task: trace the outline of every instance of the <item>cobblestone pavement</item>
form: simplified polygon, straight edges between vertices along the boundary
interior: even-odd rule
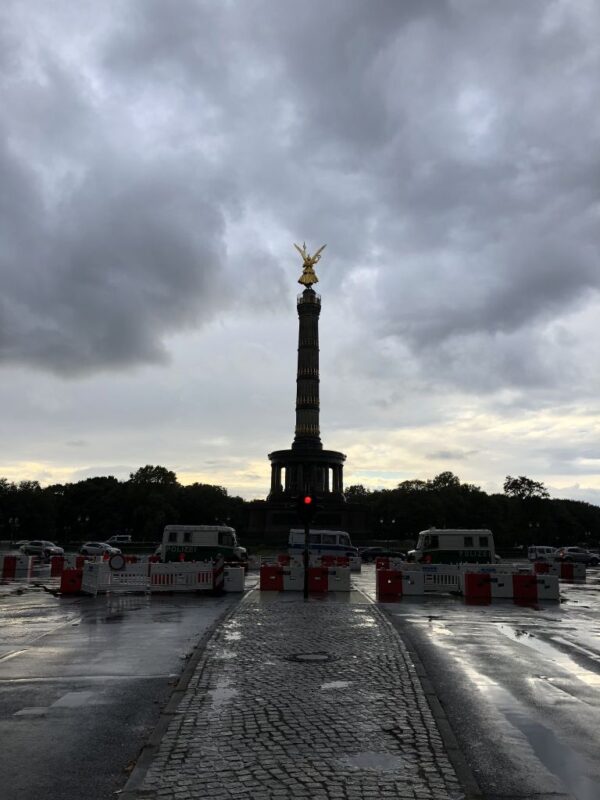
[[[332,599],[303,601],[301,595],[253,591],[211,637],[154,758],[135,794],[127,787],[124,795],[157,800],[236,799],[271,800],[310,798],[326,800],[375,800],[379,798],[454,800],[464,797],[409,655],[399,635],[375,605],[355,593],[338,602]]]

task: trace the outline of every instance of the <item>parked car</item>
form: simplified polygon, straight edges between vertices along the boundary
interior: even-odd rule
[[[110,537],[107,541],[107,543],[112,545],[127,544],[131,543],[132,540],[131,535],[121,534],[117,534],[119,535],[114,535]]]
[[[593,553],[586,549],[575,546],[571,547],[563,547],[556,549],[555,558],[567,562],[574,562],[588,564],[592,566],[597,566],[600,562],[600,558],[597,554]]]
[[[529,561],[541,561],[554,559],[556,551],[554,547],[550,546],[536,546],[532,545],[527,548],[528,556]]]
[[[87,542],[82,545],[79,552],[83,555],[109,555],[109,556],[121,554],[121,550],[105,542],[98,542],[94,541],[92,542]]]
[[[378,557],[392,557],[402,559],[406,559],[406,554],[383,547],[365,547],[360,552],[360,556],[363,562],[367,563],[375,561]]]
[[[20,545],[20,550],[23,554],[28,555],[38,556],[45,559],[54,556],[64,555],[64,549],[50,541],[42,540],[31,540]]]

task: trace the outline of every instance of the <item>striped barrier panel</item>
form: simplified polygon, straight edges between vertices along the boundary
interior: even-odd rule
[[[214,589],[214,571],[211,562],[172,562],[163,564],[152,564],[150,571],[150,591],[154,593],[177,592],[191,592]],[[223,583],[223,570],[221,561],[221,587]]]
[[[212,572],[213,584],[212,588],[214,592],[220,592],[224,591],[224,560],[222,557],[213,562]]]
[[[81,589],[83,593],[94,595],[107,592],[113,593],[144,592],[159,593],[209,591],[215,590],[215,576],[217,580],[216,588],[224,586],[224,571],[222,559],[215,565],[211,562],[178,562],[160,563],[144,562],[126,565],[123,558],[118,568],[111,568],[110,562],[101,561],[95,562],[87,562],[82,569]]]

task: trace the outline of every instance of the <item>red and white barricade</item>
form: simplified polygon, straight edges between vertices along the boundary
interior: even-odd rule
[[[540,601],[559,601],[559,588],[558,577],[554,575],[538,575],[534,573],[511,573],[504,571],[493,572],[489,571],[485,572],[470,568],[466,568],[463,577],[463,594],[467,602],[487,604],[496,599],[510,599],[522,603],[536,603]]]
[[[425,594],[424,577],[422,571],[416,570],[403,571],[395,569],[379,569],[376,573],[376,597],[379,602],[392,602],[400,600],[405,596],[417,596]]]
[[[16,555],[5,555],[1,557],[1,563],[0,580],[5,581],[28,580],[32,577],[33,565],[33,557],[21,554]]]
[[[149,561],[129,564],[121,557],[113,557],[108,561],[86,562],[81,570],[81,591],[86,594],[140,592],[160,593],[210,591],[222,591],[224,586],[224,570],[223,561],[214,562],[182,562],[154,563]],[[71,582],[76,577],[71,574]]]
[[[533,569],[536,574],[548,574],[558,576],[559,580],[566,582],[581,583],[586,583],[586,565],[577,563],[557,561],[537,561],[533,563]]]
[[[275,564],[262,564],[260,571],[260,591],[304,591],[304,567],[292,558],[289,565]],[[312,593],[317,593],[335,591],[347,592],[351,590],[350,571],[350,566],[326,566],[319,564],[308,567],[308,590]]]
[[[225,567],[224,560],[222,557],[212,562],[212,577],[213,581],[212,590],[215,592],[220,592],[224,591],[224,580],[225,576],[224,571]],[[205,587],[199,586],[198,589],[201,589]],[[200,572],[198,579],[200,582]],[[211,562],[203,562],[207,564]]]

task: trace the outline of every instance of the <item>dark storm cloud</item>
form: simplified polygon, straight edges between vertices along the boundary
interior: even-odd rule
[[[326,242],[330,287],[366,267],[372,293],[356,305],[356,326],[367,326],[380,340],[397,341],[438,378],[469,388],[551,382],[560,365],[544,360],[543,325],[589,301],[600,286],[597,252],[598,203],[598,10],[591,4],[497,2],[285,1],[229,2],[134,0],[101,8],[87,3],[75,14],[69,3],[31,4],[29,13],[11,3],[2,66],[5,113],[0,159],[2,217],[1,266],[8,288],[0,304],[0,359],[71,373],[166,359],[165,336],[187,326],[196,326],[229,308],[253,310],[267,281],[273,298],[285,295],[282,267],[279,242],[310,238],[309,246]],[[538,356],[534,368],[523,354],[528,344]]]

